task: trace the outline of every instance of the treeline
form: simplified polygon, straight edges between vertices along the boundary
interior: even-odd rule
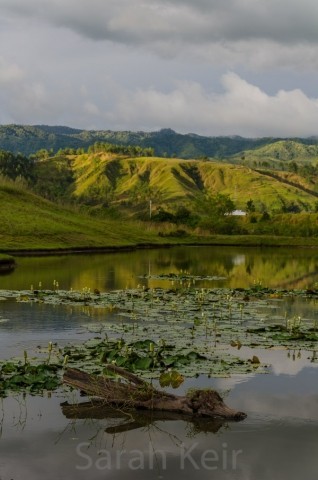
[[[121,145],[108,143],[96,142],[87,149],[88,153],[100,153],[104,152],[107,153],[111,153],[121,155],[126,155],[132,157],[140,157],[144,156],[146,157],[150,157],[154,156],[154,149],[151,147],[142,148],[141,146],[135,145]]]
[[[34,176],[34,158],[26,157],[21,154],[14,155],[10,152],[0,150],[0,175],[1,175],[15,181],[18,177],[23,178],[28,181],[32,180]]]
[[[90,154],[105,153],[110,153],[119,155],[123,155],[133,157],[142,157],[140,156],[150,157],[154,156],[154,149],[150,147],[143,148],[137,145],[122,145],[107,143],[100,142],[96,142],[87,148],[70,148],[68,147],[59,149],[56,154],[57,156],[70,155],[81,155],[86,153]],[[28,157],[34,160],[44,160],[49,158],[54,155],[53,149],[48,150],[46,149],[41,149]]]

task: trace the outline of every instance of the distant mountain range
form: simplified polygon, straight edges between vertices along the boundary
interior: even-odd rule
[[[238,155],[244,156],[246,151],[252,151],[279,142],[291,142],[307,146],[318,146],[318,137],[303,139],[285,139],[269,137],[255,139],[232,136],[207,137],[194,134],[180,134],[170,129],[164,129],[154,132],[111,131],[83,130],[60,126],[37,125],[33,126],[19,125],[1,125],[0,130],[0,149],[17,153],[21,153],[27,156],[41,149],[52,150],[55,154],[59,149],[70,148],[85,148],[97,142],[127,145],[138,145],[145,148],[150,147],[154,148],[156,156],[184,158],[182,159],[211,157],[219,159],[228,159],[233,156]],[[281,158],[276,150],[274,159]],[[315,148],[315,156],[318,156],[318,148]],[[292,153],[290,160],[294,158]]]

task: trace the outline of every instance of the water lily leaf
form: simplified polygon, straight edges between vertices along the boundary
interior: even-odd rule
[[[117,357],[116,355],[116,365],[120,367],[126,366],[125,365],[127,362],[127,358],[123,356],[118,355]]]
[[[170,386],[171,379],[170,372],[165,372],[160,375],[159,380],[160,386],[163,388]]]
[[[162,388],[167,387],[177,388],[184,382],[184,378],[178,371],[174,370],[172,371],[165,372],[160,375],[159,380],[160,385]]]
[[[3,364],[1,368],[2,373],[8,374],[11,373],[15,372],[17,367],[14,363],[8,362],[7,362]]]
[[[138,360],[134,362],[134,367],[138,370],[147,370],[152,366],[153,362],[153,358],[149,357],[142,357],[144,358],[139,358]]]
[[[184,382],[184,378],[180,373],[176,371],[172,371],[170,375],[171,379],[171,384],[172,388],[177,388]]]

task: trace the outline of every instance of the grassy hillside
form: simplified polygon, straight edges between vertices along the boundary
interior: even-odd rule
[[[291,161],[292,152],[315,159],[316,150],[308,145],[299,147],[298,142],[277,142],[277,147],[293,170],[277,170],[264,166],[250,166],[216,160],[186,160],[177,158],[147,157],[148,151],[137,148],[116,147],[103,144],[96,144],[85,153],[68,149],[52,157],[38,155],[31,158],[0,152],[0,200],[2,207],[0,211],[0,251],[58,249],[81,249],[168,243],[240,243],[246,234],[243,244],[276,244],[282,241],[282,236],[297,237],[318,237],[317,218],[318,207],[317,168],[312,163],[302,164]],[[242,219],[224,214],[236,209],[249,210],[249,214]],[[275,155],[268,145],[262,149],[262,154]],[[219,234],[231,234],[231,238],[220,240]],[[281,236],[280,240],[275,239],[274,235]]]
[[[267,172],[257,171],[245,166],[213,161],[196,161],[150,157],[131,158],[105,153],[96,153],[52,158],[38,163],[36,168],[38,177],[37,186],[38,192],[43,195],[51,195],[51,198],[62,198],[84,203],[91,207],[101,207],[106,211],[109,205],[132,214],[138,212],[143,208],[147,210],[150,198],[154,209],[161,207],[172,211],[182,204],[195,211],[197,201],[204,192],[213,195],[218,193],[229,195],[238,209],[244,209],[248,200],[252,199],[258,210],[280,211],[282,206],[292,202],[299,206],[300,210],[313,210],[318,197],[314,190],[315,186],[295,174],[287,173],[271,176]]]
[[[280,141],[275,141],[263,146],[243,151],[233,156],[231,160],[237,163],[252,165],[264,166],[278,168],[284,168],[288,162],[318,162],[318,145],[314,141],[312,144],[299,140],[278,140]]]
[[[318,229],[317,225],[318,215],[309,214],[287,215],[278,215],[269,221],[263,221],[261,213],[256,215],[257,222],[252,224],[247,217],[235,219],[242,226],[248,235],[216,235],[211,231],[199,229],[193,230],[185,228],[190,234],[179,237],[177,226],[161,225],[156,226],[120,220],[103,220],[94,218],[77,213],[73,210],[59,206],[12,184],[0,180],[0,200],[2,208],[0,210],[0,251],[20,251],[73,250],[115,247],[132,247],[138,244],[196,244],[227,245],[314,245],[318,245]],[[0,261],[7,262],[8,257],[0,253]]]
[[[104,247],[113,246],[127,246],[138,243],[146,243],[151,241],[155,238],[143,229],[139,229],[137,225],[133,224],[117,222],[110,220],[104,221],[81,215],[72,210],[60,207],[25,190],[16,187],[7,182],[0,181],[0,202],[1,206],[0,213],[0,250],[29,249],[46,249]]]

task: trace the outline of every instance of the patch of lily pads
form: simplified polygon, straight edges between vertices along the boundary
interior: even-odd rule
[[[60,375],[62,364],[50,362],[53,347],[50,341],[48,348],[48,355],[45,361],[43,361],[39,358],[30,360],[26,351],[24,351],[23,359],[17,358],[11,359],[0,363],[0,397],[6,396],[8,392],[18,392],[25,391],[32,394],[36,394],[54,390],[61,384],[61,375]]]
[[[194,285],[196,282],[203,281],[211,281],[226,280],[227,277],[222,276],[208,275],[192,275],[186,272],[180,272],[182,273],[152,274],[146,274],[138,277],[144,279],[165,280],[169,280],[172,284],[177,283],[181,285],[187,282]]]
[[[151,289],[141,286],[137,288],[104,292],[86,290],[80,291],[46,290],[0,291],[1,298],[14,298],[19,302],[45,303],[55,305],[84,305],[93,308],[103,308],[102,320],[95,325],[86,325],[94,338],[80,344],[67,346],[62,349],[55,348],[49,362],[40,356],[32,361],[23,359],[0,363],[0,395],[9,390],[24,389],[33,392],[53,389],[60,385],[63,369],[66,364],[92,373],[103,374],[107,363],[113,363],[146,378],[164,378],[170,383],[174,378],[198,376],[202,374],[214,377],[267,372],[269,368],[255,355],[244,359],[240,351],[242,347],[302,349],[315,352],[318,348],[318,327],[316,317],[306,319],[273,313],[275,302],[301,297],[310,302],[317,298],[318,290],[275,290],[256,285],[249,289],[196,288],[193,281],[179,283],[177,287]]]
[[[135,373],[144,378],[158,378],[163,386],[179,386],[185,377],[199,376],[199,374],[205,374],[209,376],[228,376],[234,373],[251,373],[259,369],[264,372],[266,367],[261,365],[256,357],[250,360],[245,360],[226,353],[221,354],[189,344],[186,348],[162,340],[155,342],[134,329],[134,333],[125,340],[123,338],[111,339],[104,334],[104,338],[93,338],[81,344],[75,345],[67,345],[62,349],[49,343],[48,358],[41,356],[30,359],[25,351],[23,359],[16,358],[0,363],[0,397],[12,392],[26,391],[32,394],[41,393],[46,390],[53,390],[61,386],[63,370],[67,366],[80,369],[90,373],[108,375],[107,364],[112,363]],[[134,341],[135,333],[140,333],[140,339]]]

